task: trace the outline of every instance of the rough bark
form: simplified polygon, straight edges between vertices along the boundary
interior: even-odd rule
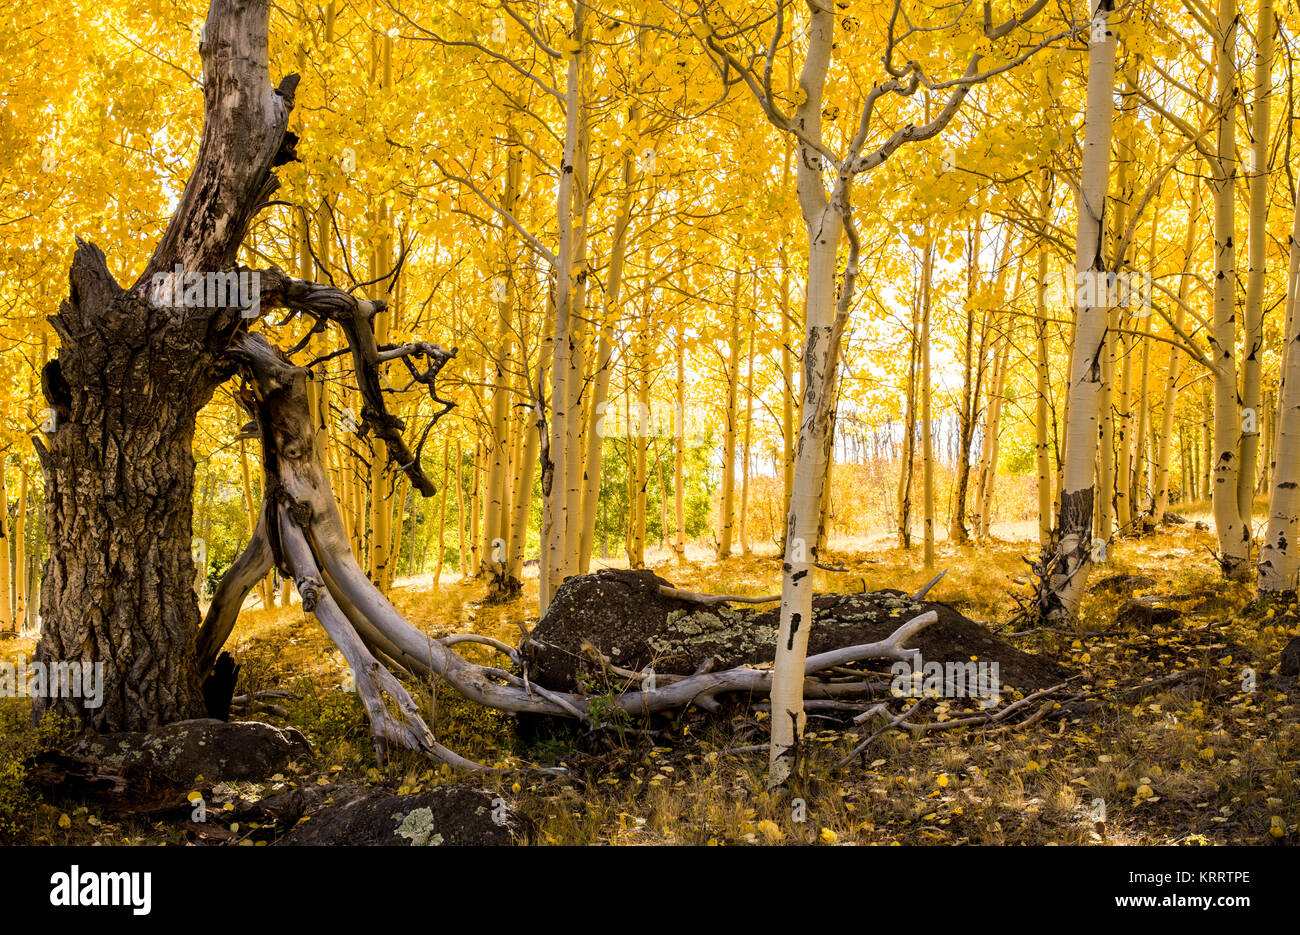
[[[238,308],[170,308],[156,287],[175,279],[175,265],[189,272],[229,271],[253,212],[274,187],[271,165],[291,139],[285,133],[296,77],[273,89],[267,67],[267,0],[213,0],[201,48],[206,121],[194,170],[163,238],[132,289],[116,283],[99,248],[79,242],[71,268],[69,297],[51,321],[62,342],[58,357],[46,366],[42,382],[57,423],[46,444],[37,442],[46,484],[46,535],[50,550],[42,594],[43,633],[36,651],[37,661],[104,663],[104,706],[87,710],[76,698],[39,699],[37,709],[56,709],[99,730],[134,730],[201,715],[203,708],[195,644],[199,623],[191,555],[193,459],[190,449],[196,414],[229,372],[218,359],[222,346],[242,324]]]

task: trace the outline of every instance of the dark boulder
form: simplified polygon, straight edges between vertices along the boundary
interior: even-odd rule
[[[354,792],[325,805],[309,815],[276,844],[287,846],[351,845],[356,846],[426,846],[449,845],[471,846],[508,845],[526,840],[530,829],[527,818],[490,792],[458,785],[435,786],[422,793],[402,796],[378,792]]]
[[[1118,594],[1129,594],[1138,589],[1154,587],[1156,583],[1154,579],[1144,575],[1116,574],[1090,583],[1090,588],[1097,591],[1103,591]]]
[[[1300,675],[1300,636],[1291,640],[1281,653],[1279,671],[1280,675],[1294,677]]]
[[[657,589],[670,583],[648,571],[604,570],[566,579],[531,635],[537,643],[528,644],[529,676],[548,689],[573,690],[583,679],[600,677],[599,667],[582,650],[587,643],[610,659],[614,665],[636,671],[652,668],[656,674],[690,674],[711,658],[713,670],[772,662],[779,623],[779,607],[759,611],[750,607],[709,606],[665,596]],[[899,590],[859,593],[822,594],[814,597],[814,618],[809,638],[809,655],[884,639],[910,619],[932,609],[940,618],[909,641],[926,662],[966,662],[973,658],[998,663],[1002,684],[1031,691],[1059,683],[1070,674],[1051,660],[1021,651],[949,605],[933,601],[917,601]]]
[[[173,723],[153,731],[94,734],[83,737],[64,752],[72,756],[117,767],[140,766],[175,783],[188,784],[200,775],[206,780],[242,781],[263,779],[286,769],[291,761],[310,758],[311,747],[301,733],[291,728],[280,728],[260,722],[225,722],[213,719],[198,719]]]
[[[1148,629],[1156,625],[1166,626],[1178,620],[1182,615],[1180,610],[1163,604],[1170,598],[1153,595],[1129,600],[1120,610],[1116,619],[1116,625],[1120,627],[1131,627],[1139,629]]]

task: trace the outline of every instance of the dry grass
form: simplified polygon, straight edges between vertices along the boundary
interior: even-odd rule
[[[862,736],[861,730],[812,719],[804,773],[788,792],[766,790],[762,754],[723,755],[732,746],[762,742],[767,725],[763,713],[710,718],[697,713],[648,725],[655,734],[612,730],[589,736],[569,725],[521,730],[514,720],[463,701],[446,688],[420,687],[421,700],[441,741],[468,755],[500,765],[566,764],[573,776],[558,780],[530,772],[490,775],[475,781],[504,795],[535,820],[538,844],[936,843],[1025,844],[1297,843],[1300,806],[1300,688],[1268,681],[1282,645],[1300,632],[1293,605],[1252,605],[1250,588],[1220,580],[1209,533],[1187,526],[1116,544],[1107,567],[1094,569],[1093,582],[1121,573],[1146,575],[1156,582],[1142,591],[1165,596],[1184,616],[1166,629],[1116,629],[1112,624],[1125,597],[1094,590],[1087,598],[1077,633],[1035,635],[1017,640],[1023,649],[1048,653],[1077,671],[1105,705],[1083,721],[1045,720],[1020,732],[886,733],[852,766],[839,772],[833,766]],[[276,781],[240,789],[254,798],[284,785],[346,778],[407,792],[463,778],[407,755],[376,767],[359,704],[341,688],[346,666],[317,625],[295,608],[244,612],[231,645],[244,667],[240,691],[290,687],[300,696],[290,704],[288,721],[306,732],[318,751],[315,761]],[[964,547],[940,544],[938,564],[949,573],[931,597],[952,603],[977,620],[1006,621],[1015,607],[1010,595],[1028,587],[1023,556],[1035,548],[1030,541],[996,541]],[[399,581],[392,600],[413,623],[434,635],[473,630],[514,642],[535,608],[535,578],[521,600],[499,607],[482,606],[480,583],[448,581],[435,592],[427,580]],[[147,843],[182,839],[178,826],[113,823],[84,810],[68,813],[33,802],[24,839],[37,842]],[[821,590],[914,589],[930,578],[915,550],[842,548],[830,557],[847,571],[819,573]],[[773,593],[780,579],[775,554],[713,562],[697,551],[681,566],[661,555],[659,572],[682,586],[718,592]],[[1120,690],[1179,669],[1203,668],[1207,678],[1197,694],[1155,693],[1132,704],[1118,700]],[[1242,670],[1249,665],[1258,673],[1255,692],[1242,691]],[[32,651],[29,641],[3,645],[6,656]],[[484,647],[462,646],[467,655],[486,662]]]

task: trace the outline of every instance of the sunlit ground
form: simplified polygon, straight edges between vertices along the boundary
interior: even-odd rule
[[[763,754],[718,755],[729,747],[761,741],[766,728],[765,713],[713,718],[699,714],[590,736],[569,725],[520,732],[512,719],[461,700],[448,687],[418,689],[428,720],[443,743],[483,762],[515,766],[562,763],[573,771],[568,781],[526,772],[472,778],[515,802],[536,822],[538,843],[1093,843],[1296,843],[1300,809],[1298,687],[1268,681],[1282,645],[1300,632],[1293,605],[1253,606],[1251,585],[1224,583],[1213,557],[1213,534],[1191,525],[1210,520],[1204,509],[1182,507],[1188,524],[1113,545],[1108,563],[1092,570],[1093,584],[1117,574],[1143,574],[1154,581],[1137,595],[1157,595],[1185,616],[1164,629],[1115,628],[1116,613],[1129,596],[1095,589],[1087,596],[1077,632],[1037,634],[1011,639],[1024,650],[1047,653],[1076,672],[1104,706],[1082,721],[1043,721],[1018,731],[981,728],[919,737],[893,730],[877,740],[862,760],[837,773],[832,765],[863,737],[863,729],[812,718],[806,776],[789,792],[766,791]],[[464,778],[405,754],[377,767],[360,704],[342,686],[348,669],[317,623],[295,606],[244,611],[229,645],[243,667],[239,692],[288,688],[285,716],[261,715],[302,729],[316,746],[317,759],[275,782],[240,789],[248,797],[293,784],[348,779],[409,791]],[[930,595],[996,627],[1010,620],[1031,583],[1023,556],[1036,554],[1036,523],[995,524],[991,540],[962,547],[939,541],[935,567],[949,573]],[[536,620],[536,576],[529,574],[523,598],[502,606],[481,604],[484,586],[445,572],[437,589],[429,576],[398,579],[391,600],[413,623],[435,636],[474,630],[514,643]],[[819,590],[915,589],[934,575],[921,563],[919,541],[905,553],[887,529],[854,539],[834,538],[827,564],[842,564],[844,571],[817,571]],[[665,549],[649,548],[648,565],[680,586],[721,593],[768,594],[779,590],[779,562],[771,545],[751,556],[715,561],[711,550],[692,548],[680,563]],[[40,842],[150,842],[183,839],[179,826],[112,822],[81,809],[60,826],[63,810],[39,803],[24,806],[23,838]],[[1157,691],[1130,705],[1119,694],[1147,680],[1191,668],[1204,670],[1204,680],[1194,692]],[[5,656],[31,653],[34,640],[4,642]],[[492,651],[462,644],[466,656],[487,662]],[[1259,674],[1256,691],[1242,691],[1247,666]],[[18,702],[9,702],[5,726],[16,732]],[[0,782],[0,812],[18,794]]]

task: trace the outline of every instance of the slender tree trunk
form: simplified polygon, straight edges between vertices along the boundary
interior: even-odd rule
[[[984,364],[983,326],[978,349],[975,344],[975,300],[978,277],[985,198],[982,189],[979,201],[979,212],[973,224],[968,252],[967,291],[966,296],[962,394],[959,413],[959,431],[952,513],[949,524],[949,539],[961,545],[970,540],[966,524],[966,512],[970,470],[970,460],[980,392],[979,380]]]
[[[1263,327],[1270,167],[1269,160],[1270,121],[1275,20],[1273,0],[1260,0],[1256,36],[1254,107],[1251,123],[1251,141],[1249,173],[1248,266],[1244,313],[1245,342],[1242,365],[1241,395],[1244,425],[1241,439],[1240,472],[1238,479],[1238,509],[1246,538],[1251,536],[1251,518],[1257,478],[1257,465],[1263,421],[1261,417],[1264,331]]]
[[[1076,289],[1077,312],[1069,390],[1070,406],[1066,422],[1065,454],[1058,521],[1057,552],[1046,573],[1040,610],[1047,619],[1076,618],[1091,558],[1095,464],[1101,402],[1102,370],[1109,313],[1104,301],[1098,302],[1093,288],[1091,297],[1083,294],[1089,290]],[[1113,0],[1098,0],[1090,24],[1087,102],[1078,203],[1078,224],[1076,242],[1076,287],[1091,277],[1093,287],[1105,272],[1102,249],[1109,170],[1115,67],[1115,35],[1107,23]]]
[[[733,303],[728,341],[728,355],[726,359],[726,401],[720,501],[718,559],[725,559],[731,557],[734,519],[735,466],[737,442],[739,359],[740,346],[738,309],[740,282],[740,271],[737,267],[732,293]]]
[[[579,152],[579,136],[583,120],[581,92],[585,33],[586,5],[579,4],[574,7],[573,35],[580,48],[568,61],[564,107],[565,117],[565,139],[557,188],[558,245],[555,278],[555,308],[552,338],[552,400],[549,443],[543,463],[543,496],[548,499],[549,517],[542,546],[540,606],[543,613],[566,574],[572,567],[572,544],[568,537],[567,494],[577,480],[568,478],[569,452],[579,444],[580,427],[572,424],[571,399],[576,397],[576,389],[570,386],[576,332],[574,296],[580,271],[574,261],[574,179]]]
[[[1103,391],[1103,438],[1099,510],[1098,535],[1107,540],[1111,535],[1112,501],[1114,523],[1122,530],[1130,530],[1133,517],[1131,493],[1132,459],[1132,341],[1126,307],[1111,307],[1106,370]],[[1132,244],[1124,238],[1130,222],[1129,212],[1136,199],[1137,157],[1135,150],[1135,134],[1137,127],[1137,62],[1140,52],[1135,48],[1128,48],[1125,53],[1124,80],[1117,138],[1116,189],[1110,237],[1115,246],[1110,270],[1121,275],[1131,267]],[[1112,292],[1107,282],[1107,294]]]
[[[818,553],[824,552],[827,548],[829,533],[829,524],[831,516],[831,502],[835,464],[835,452],[834,437],[828,443],[828,449],[820,491],[816,546]],[[832,429],[836,424],[838,416],[838,381],[832,376],[833,382],[829,390],[831,401],[831,423]]]
[[[1138,388],[1138,410],[1135,434],[1134,466],[1132,471],[1130,488],[1134,518],[1150,514],[1150,486],[1146,481],[1148,470],[1147,448],[1150,441],[1150,406],[1149,402],[1151,341],[1149,337],[1150,321],[1149,316],[1143,319],[1138,340],[1141,346]]]
[[[808,269],[805,292],[806,322],[803,361],[803,410],[786,531],[781,608],[771,698],[772,731],[769,754],[769,784],[782,785],[789,778],[800,758],[799,746],[805,722],[803,699],[804,663],[812,623],[813,574],[821,485],[831,436],[828,371],[835,366],[832,341],[836,311],[836,266],[843,225],[840,206],[828,199],[824,191],[820,153],[800,141],[797,190],[808,237]],[[831,55],[835,25],[832,5],[826,0],[811,0],[807,53],[799,84],[804,96],[794,115],[795,124],[811,139],[821,139],[822,98]],[[854,267],[845,276],[857,275]],[[851,289],[840,300],[851,298]]]
[[[0,454],[0,633],[6,634],[15,632],[11,583],[11,553],[8,529],[8,501],[6,485],[7,453]]]
[[[1008,315],[1006,323],[1007,333],[1002,342],[992,381],[992,392],[989,400],[984,444],[987,449],[983,455],[982,481],[980,485],[978,534],[982,538],[988,538],[991,532],[992,510],[997,480],[1002,408],[1004,403],[1010,352],[1014,330],[1015,319]]]
[[[645,292],[645,304],[635,341],[636,349],[636,370],[634,382],[636,387],[638,415],[634,446],[633,522],[631,568],[644,568],[648,505],[648,484],[647,447],[650,428],[650,360],[647,331],[650,312],[650,292],[647,288]]]
[[[1212,414],[1208,384],[1202,380],[1201,385],[1201,420],[1202,439],[1199,453],[1200,475],[1200,492],[1203,499],[1212,500],[1212,475],[1213,455]]]
[[[750,493],[750,468],[753,422],[753,406],[754,400],[753,385],[755,330],[755,320],[757,316],[757,308],[750,312],[747,340],[747,368],[745,384],[745,411],[741,461],[742,481],[739,516],[739,535],[743,557],[749,557],[752,552],[747,521]],[[756,290],[757,274],[754,274]]]
[[[1097,490],[1095,536],[1108,543],[1114,531],[1115,510],[1114,506],[1116,465],[1115,424],[1113,400],[1114,377],[1119,319],[1118,310],[1110,307],[1107,314],[1108,323],[1101,366],[1101,379],[1100,398],[1101,420],[1099,431],[1100,448],[1098,453]]]
[[[1126,329],[1116,335],[1118,363],[1122,365],[1119,383],[1119,393],[1115,423],[1115,486],[1116,522],[1120,529],[1131,529],[1133,521],[1132,483],[1133,471],[1133,452],[1135,441],[1140,442],[1140,436],[1134,436],[1133,399],[1133,379],[1135,342]],[[1123,326],[1123,312],[1118,312],[1120,326]]]
[[[914,469],[916,425],[917,368],[919,344],[918,339],[920,298],[919,287],[912,305],[912,316],[909,337],[909,360],[899,475],[898,506],[898,532],[900,548],[906,550],[911,548],[911,493]]]
[[[1284,363],[1277,404],[1275,453],[1268,526],[1260,550],[1256,587],[1262,592],[1273,592],[1297,588],[1300,571],[1300,490],[1300,353],[1296,350],[1300,339],[1300,316],[1296,311],[1300,299],[1300,210],[1294,210],[1293,227],[1290,235],[1285,320],[1287,330],[1281,357]]]
[[[25,631],[28,614],[29,590],[29,579],[27,573],[27,550],[28,472],[20,457],[18,463],[20,483],[15,522],[15,580],[14,617],[20,630]]]
[[[470,527],[468,539],[469,559],[469,574],[477,577],[477,571],[481,566],[480,544],[482,538],[483,496],[483,463],[486,451],[480,440],[475,446],[473,460],[471,467],[471,488],[469,492],[470,504]]]
[[[933,273],[934,251],[933,239],[927,230],[921,278],[920,370],[923,507],[923,553],[925,569],[933,569],[935,560],[935,514],[934,459],[932,429],[932,403],[930,337],[931,305],[931,281]]]
[[[457,441],[455,462],[456,468],[458,556],[458,571],[462,581],[467,580],[469,569],[469,562],[466,541],[467,520],[465,507],[464,466],[464,457],[461,443]]]
[[[1156,526],[1164,522],[1170,500],[1169,481],[1172,439],[1182,361],[1182,353],[1179,345],[1175,344],[1170,347],[1162,410],[1162,419],[1157,456],[1156,475],[1151,521]],[[1194,170],[1188,218],[1183,245],[1183,261],[1175,313],[1175,321],[1178,332],[1183,330],[1186,318],[1186,304],[1192,279],[1191,274],[1196,242],[1196,233],[1200,214],[1201,188]],[[1188,473],[1186,469],[1186,451],[1179,454],[1184,464],[1184,477],[1183,490],[1185,498],[1189,496],[1187,478],[1195,479],[1195,471]],[[1196,500],[1194,483],[1190,493],[1190,499]]]
[[[439,587],[445,559],[445,541],[448,494],[448,482],[450,474],[451,456],[450,436],[444,440],[443,455],[443,467],[442,488],[440,494],[439,514],[437,536],[437,550],[435,570],[433,576],[433,587],[436,594]]]
[[[674,552],[679,563],[685,561],[686,540],[685,517],[685,448],[686,440],[685,417],[685,336],[680,305],[677,312],[675,351],[676,367],[676,401],[674,423],[674,487],[675,529]]]
[[[1037,485],[1039,534],[1040,545],[1044,550],[1050,547],[1052,539],[1052,461],[1049,436],[1049,422],[1051,415],[1049,405],[1050,380],[1047,300],[1048,248],[1045,237],[1038,246],[1037,261],[1035,336],[1036,354],[1035,377],[1035,453]],[[1048,214],[1052,204],[1052,170],[1045,170],[1039,213],[1046,231]]]
[[[1220,111],[1216,156],[1212,167],[1211,188],[1214,198],[1214,226],[1215,260],[1213,329],[1210,342],[1214,369],[1214,454],[1212,503],[1219,546],[1219,560],[1225,576],[1236,579],[1249,574],[1250,532],[1239,511],[1238,480],[1241,473],[1240,448],[1242,425],[1239,411],[1236,351],[1236,300],[1235,181],[1236,176],[1235,115],[1238,95],[1235,57],[1237,0],[1218,0],[1217,101]]]
[[[485,491],[485,503],[480,571],[488,579],[488,599],[501,600],[517,593],[518,583],[510,578],[508,571],[509,508],[510,404],[513,393],[510,374],[510,362],[513,345],[510,333],[512,308],[515,290],[510,268],[512,236],[510,225],[502,224],[499,267],[492,283],[492,301],[497,313],[495,347],[491,362],[493,383],[490,416],[490,462]],[[513,215],[517,206],[523,162],[513,127],[508,131],[504,190],[501,205]]]
[[[782,418],[781,425],[782,439],[783,517],[788,515],[793,487],[795,446],[797,432],[795,412],[798,393],[795,380],[794,356],[793,314],[790,299],[790,262],[788,244],[790,237],[788,229],[783,229],[779,250],[779,260],[781,267],[779,290],[781,325]],[[783,195],[789,191],[794,148],[787,139],[783,177]]]

